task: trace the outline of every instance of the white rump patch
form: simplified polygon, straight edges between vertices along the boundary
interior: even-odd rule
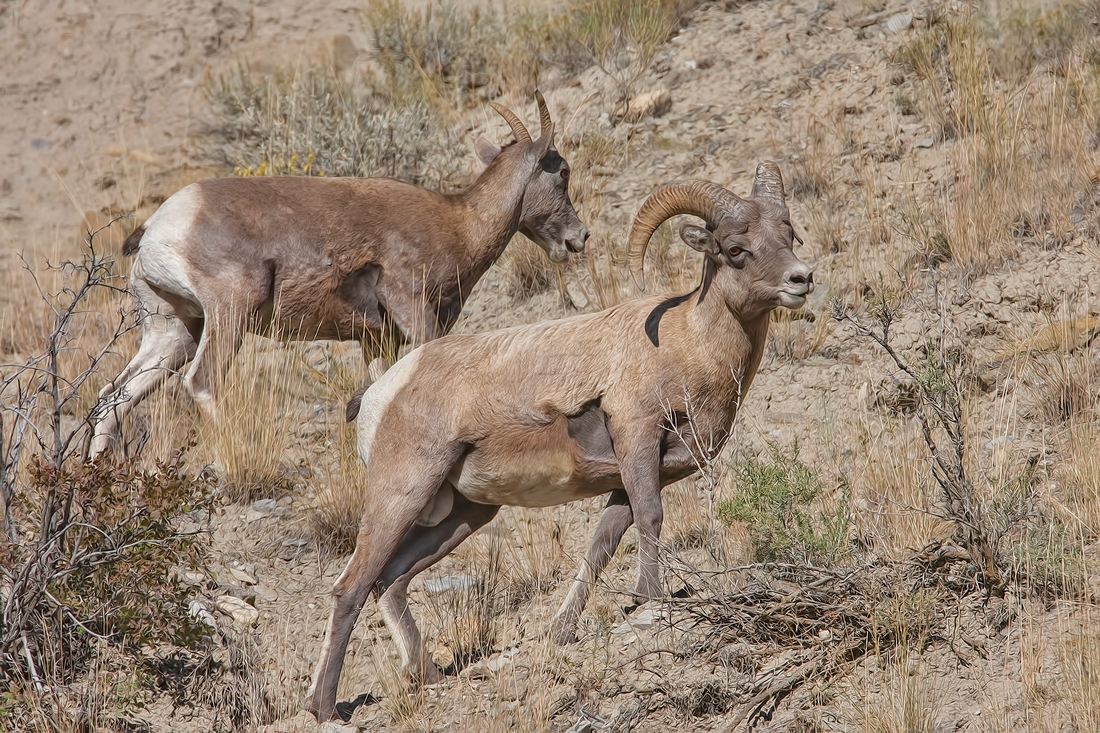
[[[357,420],[357,442],[359,455],[364,464],[369,467],[369,458],[378,425],[386,409],[403,387],[407,384],[414,374],[421,349],[417,348],[395,363],[378,381],[371,385],[363,395]]]
[[[197,303],[201,302],[190,280],[183,252],[188,243],[202,199],[198,184],[191,184],[168,198],[145,223],[146,231],[142,237],[134,266],[140,265],[139,273],[145,281],[156,287]]]

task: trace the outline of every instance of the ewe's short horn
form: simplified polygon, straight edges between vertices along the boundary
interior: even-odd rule
[[[683,181],[664,185],[649,196],[638,211],[633,224],[629,241],[630,270],[636,284],[641,290],[645,290],[644,273],[644,256],[651,236],[662,223],[673,216],[681,214],[690,214],[702,218],[710,229],[714,228],[722,216],[731,214],[734,207],[742,201],[729,191],[713,183],[698,181]]]
[[[527,130],[516,114],[510,110],[495,102],[490,102],[490,106],[499,114],[500,114],[509,125],[517,142],[531,142],[531,137]]]
[[[780,169],[774,161],[764,161],[759,164],[756,170],[755,178],[751,194],[753,198],[759,198],[770,199],[785,204],[785,191]]]
[[[552,120],[543,95],[539,90],[535,90],[535,96],[538,107],[540,117],[541,129],[540,137],[544,137],[552,130],[553,126]]]

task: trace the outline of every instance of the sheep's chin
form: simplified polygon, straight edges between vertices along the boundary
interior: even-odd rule
[[[801,308],[806,302],[807,299],[805,294],[800,295],[784,291],[779,292],[779,298],[780,304],[784,307],[794,310]]]

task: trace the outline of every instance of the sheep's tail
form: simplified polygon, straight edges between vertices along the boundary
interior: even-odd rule
[[[345,412],[346,422],[351,422],[355,420],[359,413],[363,396],[372,384],[372,380],[368,382],[355,391],[347,403]]]
[[[137,253],[142,238],[146,230],[143,224],[134,230],[125,240],[123,245],[122,252],[124,256],[132,256]]]

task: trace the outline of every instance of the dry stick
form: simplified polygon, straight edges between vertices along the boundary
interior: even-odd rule
[[[857,19],[850,22],[851,26],[857,28],[865,28],[887,19],[897,14],[909,10],[904,6],[886,9]]]

